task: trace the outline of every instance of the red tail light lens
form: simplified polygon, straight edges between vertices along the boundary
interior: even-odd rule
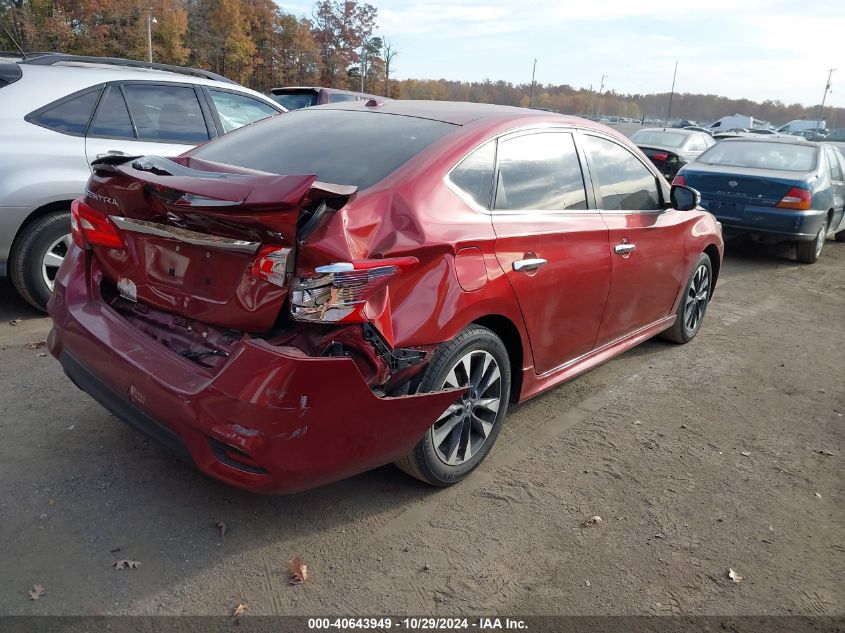
[[[72,236],[75,243],[83,249],[93,245],[116,249],[122,249],[124,245],[118,231],[106,215],[92,208],[80,199],[75,199],[71,206],[71,224]]]
[[[293,249],[274,246],[264,246],[260,250],[256,259],[251,268],[251,275],[255,278],[263,280],[278,286],[285,286],[286,282],[288,263],[290,254]]]
[[[668,159],[669,155],[668,153],[655,153],[651,155],[654,160],[662,161],[666,161]]]
[[[296,280],[293,286],[291,297],[291,315],[293,319],[303,321],[337,322],[352,323],[368,321],[363,311],[364,305],[390,282],[418,263],[415,257],[384,259],[336,263],[316,268],[317,276]]]
[[[684,176],[682,175],[676,175],[673,180],[672,183],[674,185],[678,185],[685,186],[686,184],[686,180]]]
[[[792,187],[776,206],[782,208],[788,208],[802,210],[806,210],[810,208],[812,200],[812,194],[808,190],[797,187]]]

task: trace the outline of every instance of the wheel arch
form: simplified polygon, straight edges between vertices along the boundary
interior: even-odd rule
[[[489,329],[493,332],[502,340],[508,353],[509,362],[511,371],[511,385],[510,402],[519,402],[522,386],[522,371],[524,356],[523,342],[517,327],[508,317],[497,314],[491,314],[475,319],[473,323]]]
[[[715,244],[710,244],[705,247],[703,252],[709,257],[711,264],[713,278],[713,282],[711,286],[711,298],[712,298],[719,276],[721,265],[721,259],[719,255],[719,250]]]

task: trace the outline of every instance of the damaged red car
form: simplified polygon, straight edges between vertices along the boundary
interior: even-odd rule
[[[54,325],[47,344],[73,382],[114,414],[219,480],[251,490],[276,493],[302,490],[393,462],[410,474],[433,485],[449,485],[467,476],[491,451],[510,405],[557,385],[659,333],[680,344],[691,340],[699,331],[719,274],[723,245],[719,223],[697,205],[696,191],[668,184],[636,147],[609,128],[580,119],[532,110],[479,104],[374,100],[300,110],[248,126],[175,158],[108,156],[96,162],[85,194],[72,205],[73,245],[60,271],[49,307]]]

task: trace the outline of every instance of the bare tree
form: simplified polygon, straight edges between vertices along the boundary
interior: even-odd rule
[[[394,43],[386,38],[382,38],[382,50],[384,62],[384,74],[385,78],[384,85],[384,92],[385,96],[390,96],[390,75],[392,60],[400,54]]]

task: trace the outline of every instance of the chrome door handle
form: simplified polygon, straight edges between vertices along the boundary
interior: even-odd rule
[[[130,155],[125,152],[117,150],[110,150],[106,152],[96,155],[96,158],[101,159],[110,156],[118,156],[127,157]]]
[[[636,244],[623,243],[622,244],[618,244],[614,246],[614,254],[626,255],[632,253],[636,248]]]
[[[521,272],[536,270],[547,263],[547,259],[537,258],[529,258],[531,259],[526,259],[514,261],[512,265],[514,271],[523,271]]]

